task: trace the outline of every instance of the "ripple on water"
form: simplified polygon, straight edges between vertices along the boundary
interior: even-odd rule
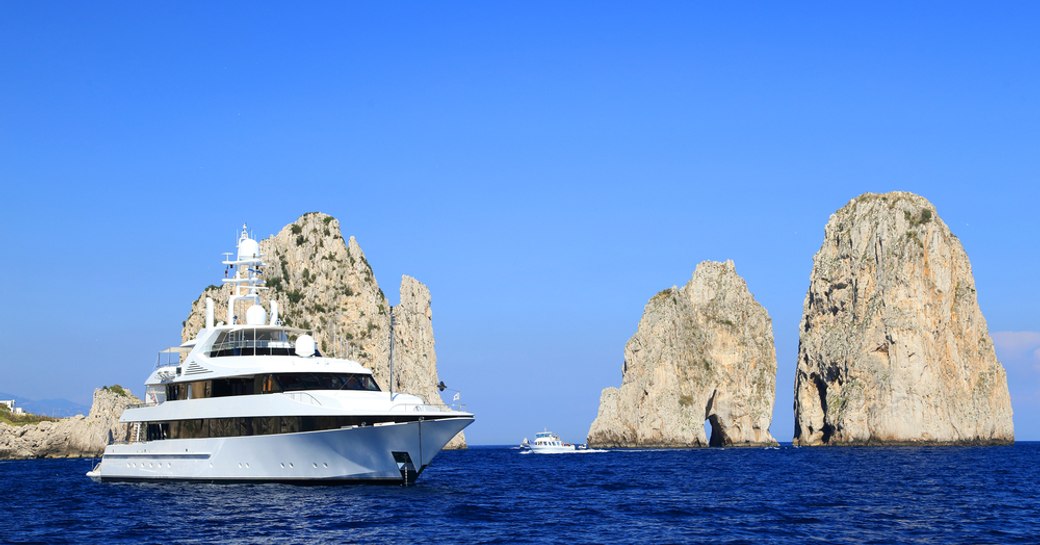
[[[932,544],[983,543],[1036,543],[1040,530],[1040,444],[1023,443],[1010,447],[970,448],[808,448],[647,451],[612,451],[585,456],[526,456],[507,448],[476,448],[441,453],[413,487],[383,486],[304,487],[281,485],[202,485],[186,483],[97,484],[82,476],[92,463],[80,460],[0,461],[4,497],[17,506],[0,518],[0,541],[14,543],[282,543],[798,543],[909,543]]]

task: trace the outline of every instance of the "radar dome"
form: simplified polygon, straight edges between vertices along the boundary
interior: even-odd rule
[[[243,238],[238,245],[238,261],[260,258],[260,248],[258,242],[250,238]]]
[[[247,325],[264,325],[266,322],[267,312],[262,306],[254,304],[247,309],[246,314],[246,321]]]
[[[302,357],[310,357],[315,354],[316,348],[315,340],[309,335],[304,334],[298,337],[295,342],[295,354]]]

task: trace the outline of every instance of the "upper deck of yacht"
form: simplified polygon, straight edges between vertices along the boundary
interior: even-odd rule
[[[354,360],[324,357],[308,330],[283,325],[279,317],[278,305],[274,298],[269,299],[270,315],[261,303],[261,293],[267,288],[263,279],[265,266],[258,243],[250,237],[243,225],[235,258],[229,253],[222,263],[226,266],[223,283],[231,288],[227,303],[226,322],[215,322],[214,301],[207,297],[205,301],[205,324],[194,339],[160,352],[160,360],[146,383],[151,386],[181,382],[276,373],[331,373],[359,375],[372,375],[370,371]]]
[[[275,325],[235,325],[218,328],[212,335],[212,341],[205,349],[205,354],[212,358],[234,356],[298,356],[296,349],[297,341],[308,333],[304,330]],[[320,350],[312,342],[305,339],[305,343],[309,342],[313,349],[309,355],[321,356]]]

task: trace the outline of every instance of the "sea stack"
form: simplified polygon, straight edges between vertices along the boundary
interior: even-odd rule
[[[997,360],[985,320],[978,305],[971,267],[964,249],[928,200],[910,193],[861,194],[829,218],[822,246],[815,256],[809,289],[804,302],[795,387],[795,445],[937,444],[1006,444],[1014,441],[1011,405],[1004,368]]]
[[[771,321],[767,312],[752,296],[745,281],[736,272],[732,262],[700,262],[687,286],[662,290],[647,303],[636,333],[626,345],[621,387],[603,389],[598,414],[589,431],[588,444],[597,447],[651,447],[756,446],[777,444],[769,430],[775,396],[776,360]],[[705,433],[705,420],[710,421],[710,438]]]
[[[390,388],[390,306],[360,246],[354,237],[344,240],[338,219],[315,211],[302,216],[275,235],[259,242],[267,266],[263,275],[268,289],[261,294],[263,304],[269,307],[269,300],[277,301],[279,315],[284,324],[310,330],[324,354],[354,360],[371,370],[377,382],[385,392]],[[434,347],[430,293],[426,286],[414,278],[403,276],[400,290],[401,304],[394,308],[395,322],[395,370],[394,391],[420,395],[433,404],[440,400]],[[227,301],[230,287],[209,286],[195,301],[182,329],[182,340],[193,339],[205,323],[205,300],[208,296],[216,301]],[[445,448],[465,448],[464,436],[461,432]],[[219,304],[215,306],[215,321],[226,321],[226,308]]]

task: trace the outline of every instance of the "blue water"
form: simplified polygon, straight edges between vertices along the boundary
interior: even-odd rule
[[[661,451],[619,451],[550,455],[526,454],[507,448],[479,447],[441,454],[414,486],[328,486],[93,483],[83,475],[91,467],[88,460],[0,461],[0,493],[5,508],[0,520],[0,543],[466,543],[874,543],[983,544],[1040,543],[1040,443],[1020,443],[1012,447],[964,448],[846,448],[710,449]]]

